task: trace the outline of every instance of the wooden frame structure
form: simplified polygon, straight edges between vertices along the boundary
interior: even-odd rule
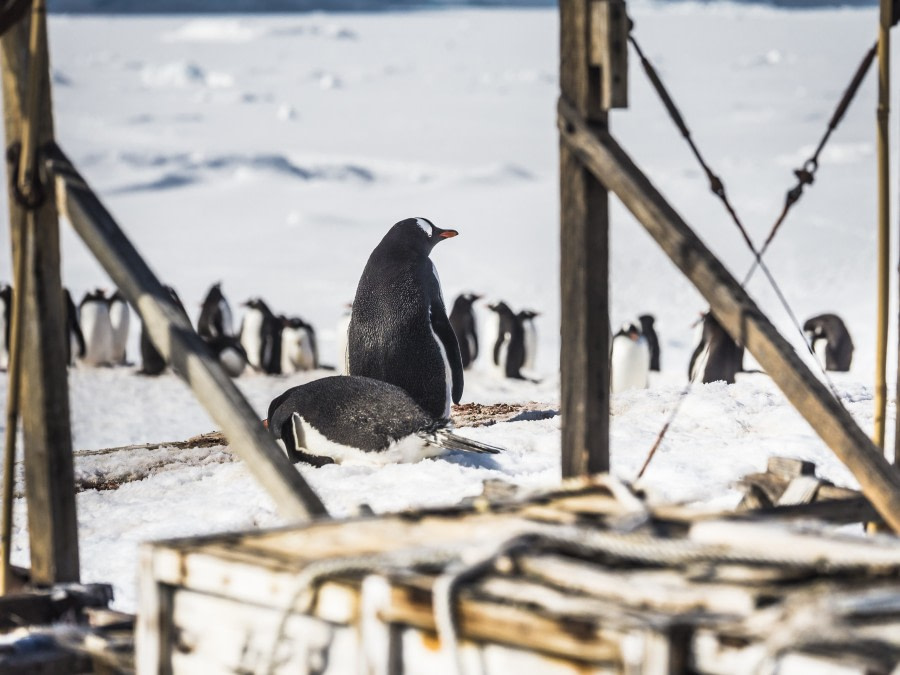
[[[562,395],[563,417],[563,474],[583,473],[608,465],[608,369],[604,310],[608,305],[608,213],[605,190],[612,190],[710,304],[711,310],[721,325],[753,355],[794,406],[858,480],[867,498],[895,532],[900,532],[900,477],[845,409],[816,378],[736,280],[702,242],[610,135],[605,111],[621,100],[601,92],[617,91],[616,87],[604,88],[598,78],[614,77],[621,86],[626,68],[624,51],[627,35],[627,16],[619,24],[613,19],[621,0],[562,0],[561,5],[561,95],[558,112],[561,151],[563,318]],[[583,249],[578,255],[602,268],[593,283],[568,250],[575,245]],[[564,352],[570,341],[582,341],[574,355]],[[607,55],[602,67],[595,65],[598,55]]]

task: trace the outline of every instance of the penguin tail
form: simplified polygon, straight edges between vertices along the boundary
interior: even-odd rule
[[[498,454],[502,452],[502,448],[490,445],[465,437],[453,433],[449,430],[445,428],[441,428],[431,431],[421,432],[420,436],[430,443],[442,448],[449,450],[464,451],[485,454]]]

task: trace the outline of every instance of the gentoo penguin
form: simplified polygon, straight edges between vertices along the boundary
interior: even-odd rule
[[[348,304],[346,313],[339,319],[336,329],[337,353],[339,368],[341,373],[345,375],[349,374],[348,335],[352,314],[352,304]]]
[[[433,418],[449,418],[451,402],[459,402],[463,389],[463,368],[457,341],[447,316],[437,271],[429,256],[435,244],[459,234],[454,230],[444,230],[422,217],[403,220],[393,226],[370,255],[357,288],[348,336],[349,374],[380,379],[401,387]]]
[[[706,383],[722,381],[732,385],[735,381],[735,375],[742,370],[743,348],[734,341],[720,325],[711,312],[707,312],[702,319],[702,330],[700,342],[693,353],[689,367],[689,375],[691,381]]]
[[[117,290],[109,301],[109,314],[112,331],[112,355],[111,362],[116,365],[126,365],[126,351],[130,321],[130,314],[129,307],[123,295]]]
[[[284,444],[289,456],[295,461],[305,461],[316,466],[333,463],[375,463],[412,462],[440,454],[446,450],[458,450],[495,454],[501,449],[452,434],[448,418],[434,419],[400,387],[375,379],[356,376],[331,376],[289,389],[271,402],[268,413],[267,425],[271,433]]]
[[[246,352],[236,336],[220,335],[206,340],[205,341],[210,349],[217,357],[221,365],[227,374],[233,378],[237,378],[243,373],[248,361]]]
[[[853,343],[845,324],[837,315],[828,313],[812,317],[804,323],[803,329],[807,336],[817,358],[826,370],[846,372],[850,369],[854,348]]]
[[[657,335],[654,328],[655,319],[652,315],[646,314],[638,317],[641,325],[641,332],[644,338],[646,339],[650,354],[650,370],[656,372],[660,372],[660,347]]]
[[[516,379],[525,379],[520,370],[525,362],[525,337],[522,325],[517,316],[506,303],[500,301],[487,307],[497,314],[498,321],[497,336],[493,349],[493,363],[501,376]]]
[[[269,374],[280,374],[281,322],[272,312],[263,300],[259,298],[251,298],[241,306],[248,308],[242,320],[240,335],[240,342],[247,355],[248,362],[254,369]]]
[[[646,340],[642,335],[640,329],[633,323],[625,323],[612,339],[611,388],[612,393],[616,393],[631,389],[643,389],[648,387],[649,379],[650,351]]]
[[[113,358],[113,333],[109,309],[109,300],[101,288],[94,291],[86,293],[79,306],[79,321],[86,347],[82,362],[91,366],[111,365]]]
[[[67,349],[67,364],[71,366],[75,365],[77,359],[81,359],[85,356],[86,348],[85,341],[79,323],[78,312],[71,295],[68,289],[64,288],[64,301],[66,308],[66,318],[67,334],[68,338],[66,343]]]
[[[3,322],[0,326],[0,370],[7,370],[9,366],[10,334],[12,303],[12,287],[6,283],[0,286],[0,322]]]
[[[197,330],[198,334],[207,341],[220,336],[233,336],[234,332],[232,316],[230,306],[221,291],[221,282],[217,282],[210,289],[202,304]]]
[[[299,317],[287,318],[282,318],[281,345],[280,353],[281,359],[280,371],[284,374],[294,372],[312,370],[318,368],[318,356],[315,332],[312,326]]]
[[[463,368],[468,369],[478,356],[478,335],[476,318],[472,304],[482,297],[473,293],[463,293],[456,298],[449,316],[449,320],[456,336],[460,352]]]
[[[533,371],[536,363],[537,339],[537,333],[534,321],[535,317],[539,316],[539,313],[532,310],[521,310],[516,316],[522,328],[524,341],[524,359],[523,368],[529,371]]]
[[[161,374],[166,368],[166,361],[153,344],[146,330],[146,327],[142,325],[140,337],[140,348],[142,360],[142,366],[138,374],[154,376]],[[170,286],[163,286],[168,294],[168,299],[177,310],[187,319],[187,313],[179,297],[174,289]]]

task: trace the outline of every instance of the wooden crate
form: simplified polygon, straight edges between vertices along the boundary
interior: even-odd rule
[[[708,513],[680,508],[651,509],[623,487],[603,478],[516,503],[490,504],[479,499],[467,507],[308,525],[261,532],[178,540],[148,545],[143,550],[137,654],[138,673],[505,673],[755,673],[766,664],[780,673],[818,673],[828,666],[849,673],[890,673],[900,660],[900,541],[892,537],[865,538],[836,534],[823,523],[798,525],[747,514]]]

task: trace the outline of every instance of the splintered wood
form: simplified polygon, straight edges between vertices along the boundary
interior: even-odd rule
[[[478,498],[465,507],[161,543],[144,548],[137,660],[139,672],[354,673],[677,673],[723,673],[750,672],[807,673],[835,667],[847,673],[890,674],[900,661],[900,542],[894,538],[839,535],[825,521],[779,521],[770,517],[797,505],[766,506],[764,519],[755,511],[710,513],[671,507],[651,507],[627,487],[607,477],[572,480],[558,490],[521,501],[490,502]],[[774,462],[769,469],[791,478],[814,478],[814,467]]]

